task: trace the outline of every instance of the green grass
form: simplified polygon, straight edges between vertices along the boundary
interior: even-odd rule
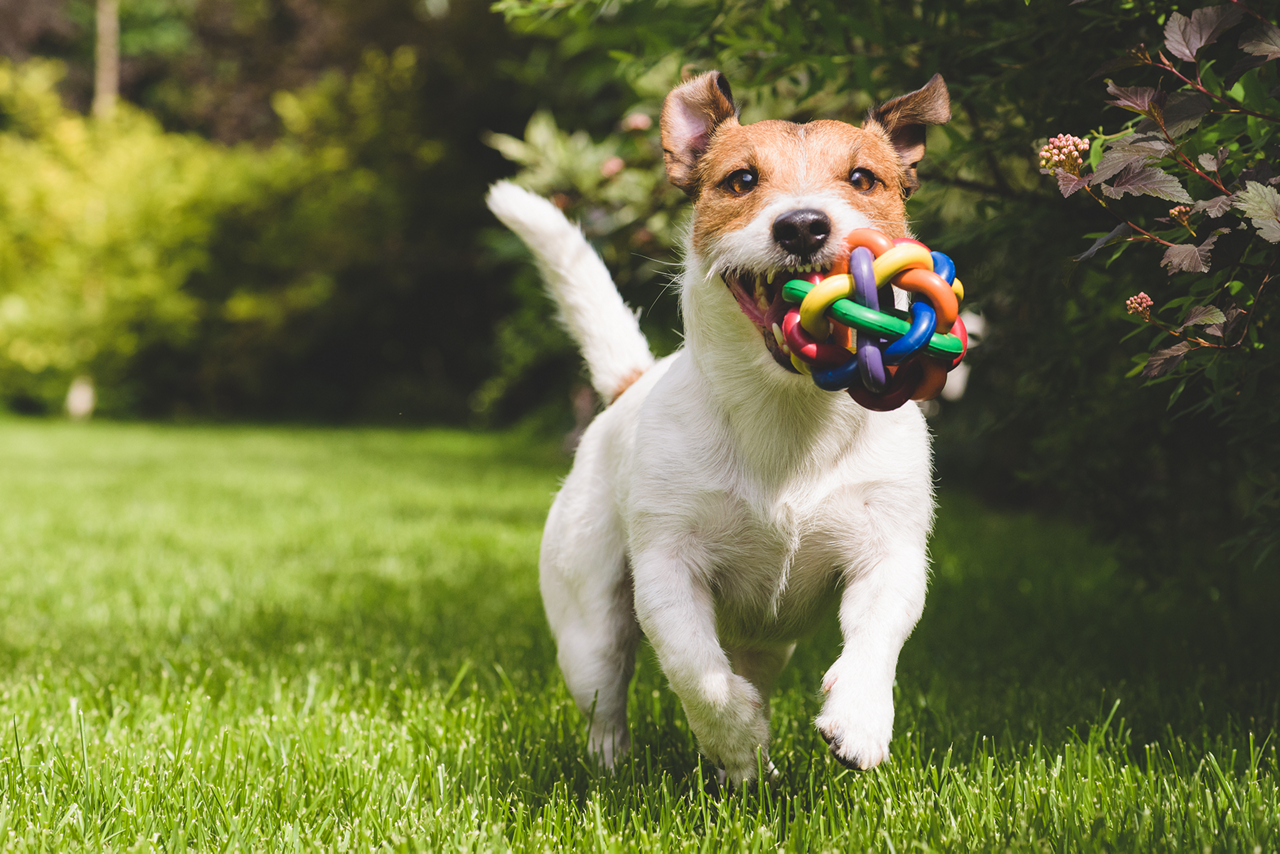
[[[1280,633],[1265,595],[1232,610],[1202,594],[1143,594],[1107,552],[1070,527],[984,510],[959,494],[944,492],[934,548],[935,574],[925,616],[900,659],[893,761],[869,773],[849,773],[830,760],[812,727],[819,678],[840,644],[834,625],[822,627],[786,671],[774,704],[775,784],[726,798],[711,791],[678,704],[646,652],[632,690],[633,756],[615,776],[599,774],[585,757],[585,726],[560,683],[536,588],[536,558],[542,518],[566,464],[553,450],[512,435],[67,424],[0,419],[0,848],[7,850],[491,850],[1192,850],[1275,851],[1280,845],[1277,732],[1280,715]]]

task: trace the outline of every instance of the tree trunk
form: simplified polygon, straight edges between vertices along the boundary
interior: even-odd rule
[[[93,115],[100,119],[108,119],[113,116],[118,98],[120,70],[119,65],[119,0],[97,0],[97,29],[95,83],[94,98],[92,107]]]

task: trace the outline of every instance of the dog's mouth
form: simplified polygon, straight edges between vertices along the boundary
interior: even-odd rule
[[[765,344],[775,361],[789,371],[797,373],[781,335],[781,323],[790,305],[782,297],[783,286],[789,281],[799,279],[815,285],[827,276],[828,271],[813,264],[761,273],[742,270],[731,270],[720,274],[745,315],[760,328]]]

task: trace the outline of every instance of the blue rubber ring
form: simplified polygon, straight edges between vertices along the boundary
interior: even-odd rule
[[[898,364],[914,355],[928,344],[936,327],[937,318],[936,311],[927,301],[922,300],[912,303],[911,308],[912,325],[907,333],[887,347],[883,353],[884,363],[891,365]]]
[[[940,277],[949,285],[953,284],[955,278],[956,268],[954,263],[950,257],[940,252],[935,251],[931,251],[930,255],[933,259],[934,273]]]
[[[824,390],[831,391],[837,391],[847,389],[859,379],[859,366],[857,357],[851,354],[851,358],[843,364],[824,370],[813,370],[811,375],[815,385]]]

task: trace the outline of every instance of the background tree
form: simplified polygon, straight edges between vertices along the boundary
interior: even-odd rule
[[[113,117],[119,93],[119,0],[97,0],[95,22],[95,67],[93,109],[94,115],[101,119],[109,119]]]

